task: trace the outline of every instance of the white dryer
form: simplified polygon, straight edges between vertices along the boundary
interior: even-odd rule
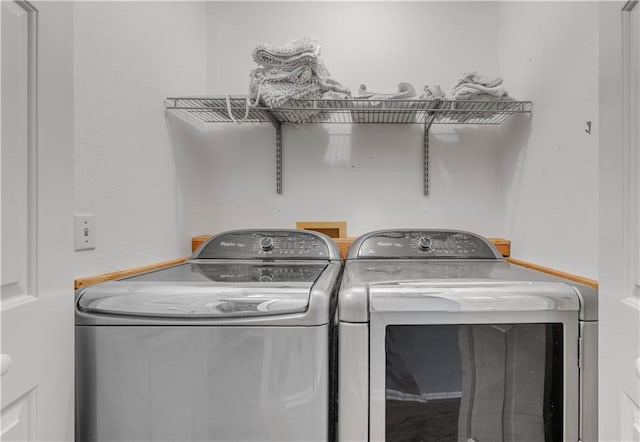
[[[379,231],[360,236],[351,247],[345,267],[339,298],[339,412],[338,441],[507,442],[597,441],[597,292],[592,288],[508,264],[487,239],[468,232],[417,229]]]
[[[78,292],[76,314],[77,440],[82,442],[131,441],[327,441],[329,436],[329,361],[330,317],[342,264],[337,246],[328,237],[314,232],[275,230],[245,230],[224,233],[211,238],[185,264],[91,287]]]

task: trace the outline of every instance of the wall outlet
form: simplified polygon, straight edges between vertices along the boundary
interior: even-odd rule
[[[82,250],[95,249],[95,234],[94,215],[74,215],[75,228],[74,232],[75,244],[75,250],[77,251]]]

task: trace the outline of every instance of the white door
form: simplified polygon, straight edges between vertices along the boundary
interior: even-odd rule
[[[73,111],[73,6],[69,3],[30,3],[19,1],[1,1],[1,35],[1,191],[2,195],[1,214],[1,346],[2,360],[1,393],[1,441],[73,441],[73,296],[72,283]]]
[[[640,179],[640,9],[635,2],[628,2],[621,9],[621,4],[601,5],[600,48],[601,65],[600,118],[601,135],[600,142],[600,282],[600,339],[599,348],[600,372],[599,393],[600,441],[640,441]]]

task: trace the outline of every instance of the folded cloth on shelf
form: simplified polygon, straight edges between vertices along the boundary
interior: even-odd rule
[[[331,77],[329,72],[320,58],[320,47],[316,41],[306,38],[298,40],[293,40],[281,46],[274,46],[263,44],[255,48],[252,55],[255,62],[261,66],[250,72],[249,95],[255,105],[261,102],[272,108],[286,107],[279,115],[284,121],[300,122],[318,121],[321,110],[313,109],[308,109],[303,105],[292,100],[332,99],[337,96],[341,99],[350,97],[350,90]]]
[[[333,79],[328,77],[323,78],[319,78],[320,85],[323,92],[335,92],[341,94],[348,95],[346,96],[351,97],[351,93],[349,89],[341,85],[340,83]]]
[[[330,90],[325,92],[322,95],[322,100],[350,100],[351,98],[350,94],[338,91]]]
[[[422,93],[417,97],[422,100],[441,100],[445,98],[445,94],[442,90],[438,84],[433,86],[425,86]]]
[[[471,83],[487,87],[493,87],[501,85],[504,80],[500,77],[491,77],[477,74],[477,72],[472,72],[466,73],[458,80],[457,86],[464,83]]]
[[[472,83],[465,83],[453,89],[450,93],[451,100],[477,100],[479,95],[487,95],[499,98],[507,95],[507,91],[500,86],[488,87]]]
[[[452,121],[461,122],[472,122],[472,120],[490,118],[496,115],[501,107],[498,105],[501,103],[516,101],[511,97],[507,95],[499,96],[488,94],[481,94],[474,96],[473,100],[459,100],[453,104],[453,109],[465,112],[458,112],[454,114],[457,116],[451,118]]]
[[[297,40],[293,40],[281,46],[274,46],[266,44],[258,45],[254,50],[252,55],[255,62],[260,65],[267,67],[294,67],[303,64],[307,64],[311,65],[316,73],[323,74],[325,69],[323,63],[319,60],[320,51],[320,47],[316,41],[308,38],[305,38]]]
[[[445,99],[459,102],[453,105],[452,109],[460,111],[444,117],[456,122],[471,122],[474,120],[490,118],[497,114],[500,108],[497,102],[505,102],[514,101],[502,86],[503,80],[501,77],[492,77],[478,74],[477,72],[470,72],[462,75],[450,92],[446,95]]]
[[[418,115],[418,110],[424,109],[427,104],[419,101],[424,99],[425,93],[421,93],[419,97],[414,88],[411,84],[404,82],[399,83],[395,92],[387,93],[372,92],[367,90],[366,85],[362,84],[359,88],[358,95],[354,97],[355,100],[351,104],[352,109],[351,116],[353,123],[408,123],[417,121]],[[381,108],[389,109],[389,112],[379,112]]]
[[[317,99],[322,97],[321,86],[316,82],[312,82],[301,84],[297,84],[280,81],[265,81],[256,85],[256,97],[259,97],[268,107],[280,107],[284,105],[289,101],[293,99]]]
[[[479,100],[478,96],[493,96],[499,98],[506,96],[507,92],[501,85],[503,81],[501,77],[491,77],[480,75],[475,72],[462,74],[463,75],[452,89],[445,97],[450,100]]]
[[[398,84],[397,92],[385,93],[369,92],[365,84],[361,84],[358,91],[358,95],[353,98],[358,99],[380,100],[395,99],[417,99],[417,95],[413,86],[408,83],[402,82]]]
[[[251,77],[256,79],[257,82],[272,81],[285,81],[293,83],[305,83],[315,81],[313,71],[309,65],[302,65],[290,70],[286,70],[279,68],[257,68],[251,72]]]

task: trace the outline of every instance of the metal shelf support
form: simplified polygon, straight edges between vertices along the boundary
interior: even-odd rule
[[[423,195],[428,197],[429,193],[429,149],[430,147],[429,142],[430,130],[433,123],[437,115],[436,112],[432,112],[426,115],[423,130],[424,130],[423,135]],[[437,109],[441,103],[437,103],[434,109]]]
[[[279,122],[276,127],[276,191],[278,195],[282,194],[282,126]]]
[[[429,196],[429,136],[430,126],[425,122],[424,126],[423,143],[423,192],[424,196]]]
[[[276,133],[276,189],[277,194],[282,195],[282,123],[268,110],[263,111],[265,117],[272,125],[275,129]]]
[[[501,101],[488,101],[478,100],[456,101],[435,99],[427,100],[420,99],[408,100],[326,99],[305,99],[289,100],[286,105],[275,109],[259,104],[248,109],[249,103],[246,96],[216,96],[212,97],[170,97],[165,100],[165,109],[186,112],[190,116],[206,123],[227,123],[231,122],[264,123],[271,123],[276,131],[276,193],[282,195],[282,152],[283,146],[282,123],[298,124],[317,123],[346,124],[423,124],[423,195],[428,196],[430,192],[429,179],[430,130],[432,124],[499,125],[514,114],[532,114],[532,103],[528,101],[505,100]]]

